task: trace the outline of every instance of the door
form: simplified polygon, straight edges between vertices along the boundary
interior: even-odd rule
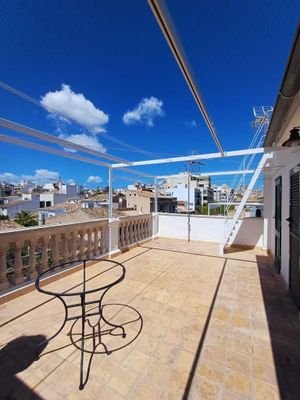
[[[281,267],[281,225],[282,203],[282,179],[283,178],[279,177],[275,180],[275,268],[278,273],[280,273]]]
[[[289,222],[290,232],[290,288],[292,296],[298,308],[300,309],[300,168],[298,167],[291,171],[290,178],[290,215],[288,219]]]

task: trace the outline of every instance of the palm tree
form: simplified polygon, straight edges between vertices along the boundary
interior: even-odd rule
[[[25,227],[35,226],[39,224],[38,223],[35,218],[30,212],[26,211],[22,211],[18,213],[15,218],[15,222]]]

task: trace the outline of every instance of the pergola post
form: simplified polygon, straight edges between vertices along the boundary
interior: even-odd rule
[[[155,189],[154,210],[156,214],[158,211],[158,189],[157,178],[154,179]]]
[[[108,216],[110,220],[112,217],[112,208],[113,196],[112,179],[112,167],[109,167],[108,172],[109,170],[109,201]]]

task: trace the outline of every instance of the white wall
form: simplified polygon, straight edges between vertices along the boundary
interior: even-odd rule
[[[220,243],[224,239],[225,225],[224,227],[225,221],[222,217],[210,217],[194,215],[191,215],[191,240],[207,241]],[[246,218],[238,221],[240,227],[233,241],[233,244],[263,247],[263,218]],[[187,239],[187,216],[179,214],[159,214],[159,227],[158,236],[182,239]]]
[[[290,170],[296,167],[300,162],[300,147],[288,148],[274,153],[273,165],[280,167],[273,176],[265,182],[265,197],[269,197],[269,201],[265,201],[265,212],[268,216],[269,228],[265,234],[266,236],[269,231],[267,245],[273,256],[275,253],[275,222],[274,218],[275,212],[275,181],[277,177],[282,177],[282,230],[281,235],[282,239],[281,246],[281,272],[287,284],[289,283],[289,223],[285,220],[289,217],[290,175]]]
[[[38,196],[33,196],[32,200],[28,200],[20,201],[16,204],[7,205],[7,215],[12,218],[16,216],[19,212],[26,211],[31,212],[36,211],[39,207],[39,200]]]
[[[46,193],[41,193],[40,195],[40,199],[41,203],[43,200],[46,204],[47,200],[51,202],[51,206],[58,204],[64,203],[67,199],[67,196],[64,194],[60,194],[48,192]]]

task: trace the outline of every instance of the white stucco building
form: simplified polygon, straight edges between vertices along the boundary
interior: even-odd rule
[[[300,29],[299,27],[282,82],[264,145],[267,148],[274,148],[273,158],[265,169],[267,171],[264,188],[264,215],[266,246],[274,258],[277,272],[282,274],[290,289],[293,299],[300,310],[300,129]]]

